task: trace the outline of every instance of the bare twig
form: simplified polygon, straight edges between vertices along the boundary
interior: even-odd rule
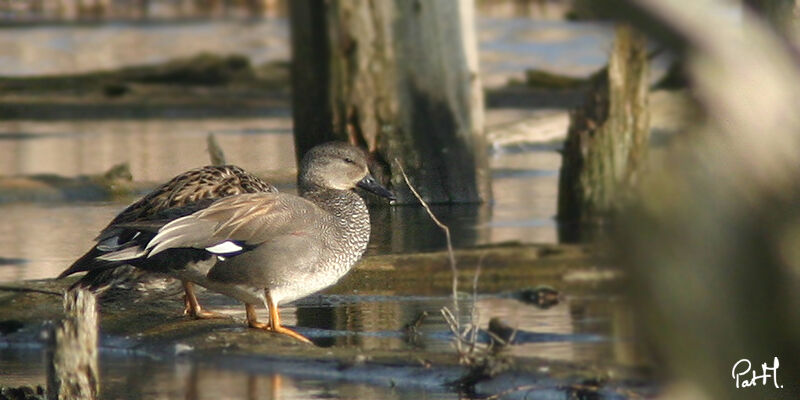
[[[452,276],[452,283],[453,313],[447,310],[452,318],[451,330],[455,328],[454,332],[459,338],[456,345],[460,355],[462,351],[460,332],[461,326],[457,317],[459,315],[458,294],[458,272],[449,227],[441,222],[432,211],[427,203],[417,191],[411,183],[402,165],[399,160],[395,158],[395,161],[399,168],[405,182],[413,194],[422,205],[431,219],[433,220],[436,225],[444,231],[446,238],[446,242]],[[442,312],[446,319],[445,308]]]
[[[477,298],[477,292],[478,282],[481,270],[482,264],[486,254],[485,253],[480,256],[477,264],[473,279],[472,303],[471,306],[471,327],[472,325],[471,335],[469,339],[470,348],[470,352],[474,352],[476,347],[478,330],[480,325],[479,320],[478,310],[476,306]]]
[[[416,190],[406,174],[402,165],[399,160],[395,159],[406,184],[414,195],[422,205],[435,224],[444,231],[446,238],[446,242],[452,275],[452,293],[454,301],[454,310],[458,311],[458,306],[456,302],[457,298],[458,278],[458,272],[452,244],[450,231],[448,226],[442,223],[431,210],[427,203]]]
[[[462,343],[465,341],[462,335],[462,330],[459,321],[447,307],[443,307],[440,311],[451,332],[455,335],[455,341],[456,349],[458,353],[459,357],[459,361],[462,363],[468,363],[467,356],[463,349]]]

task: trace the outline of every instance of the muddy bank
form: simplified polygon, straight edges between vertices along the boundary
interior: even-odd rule
[[[101,301],[101,353],[152,358],[167,362],[188,361],[259,374],[272,372],[313,379],[361,382],[400,389],[418,387],[483,396],[507,391],[521,396],[533,393],[564,398],[581,394],[629,398],[652,392],[645,369],[617,365],[608,361],[584,363],[538,358],[534,355],[518,356],[512,351],[486,352],[486,331],[478,335],[480,352],[471,365],[459,364],[459,358],[449,346],[364,347],[341,345],[322,347],[305,345],[288,338],[246,328],[241,318],[194,321],[180,315],[182,304],[175,290],[143,296],[131,292]],[[457,255],[466,291],[471,291],[472,270],[480,259],[485,264],[480,280],[480,292],[487,296],[507,296],[535,283],[550,283],[562,290],[578,290],[582,286],[611,288],[622,277],[617,273],[599,273],[586,250],[580,247],[510,245],[460,250]],[[378,293],[413,293],[426,296],[440,296],[449,291],[449,267],[445,252],[412,255],[368,257],[338,285],[313,301],[345,295],[357,297]],[[61,318],[61,291],[71,282],[44,280],[5,284],[0,291],[0,348],[35,348],[41,346],[41,331],[51,321]],[[368,337],[370,333],[357,330],[329,331],[298,326],[298,330],[324,345],[327,336],[342,334],[355,338]],[[402,342],[412,336],[407,328],[384,334]],[[453,337],[445,332],[427,333],[446,345]],[[216,298],[206,293],[200,299],[213,305]]]

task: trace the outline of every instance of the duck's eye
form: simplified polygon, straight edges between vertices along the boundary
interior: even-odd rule
[[[344,158],[344,161],[350,164],[355,164],[355,161],[353,159],[349,158],[345,157],[347,158]]]

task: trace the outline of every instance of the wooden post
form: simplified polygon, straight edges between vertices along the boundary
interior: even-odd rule
[[[398,159],[417,188],[428,203],[464,203],[489,200],[489,177],[483,126],[483,97],[478,72],[477,42],[474,27],[473,1],[451,0],[427,2],[401,0],[373,2],[350,0],[301,0],[290,2],[292,32],[295,139],[298,156],[320,142],[336,139],[363,145],[373,154],[381,171],[372,171],[388,177],[401,203],[416,202],[393,160]]]
[[[326,15],[326,2],[322,0],[298,0],[289,2],[292,60],[291,66],[292,102],[295,147],[298,163],[307,150],[318,144],[334,140],[344,140],[344,137],[334,135],[332,128],[332,119],[330,103],[329,46]]]
[[[558,214],[560,220],[576,222],[585,222],[600,218],[618,208],[623,201],[623,195],[635,182],[646,159],[649,137],[648,91],[649,87],[646,43],[645,38],[626,26],[619,26],[607,71],[596,79],[595,86],[583,107],[573,112],[564,148],[559,187]]]
[[[64,300],[65,318],[54,327],[50,333],[47,354],[47,395],[49,400],[83,400],[96,399],[99,391],[98,366],[98,318],[95,295],[90,292],[82,289],[77,289],[65,293]]]

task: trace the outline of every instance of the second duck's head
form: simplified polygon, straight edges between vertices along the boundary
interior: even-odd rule
[[[341,190],[351,190],[356,187],[360,187],[377,195],[393,200],[395,195],[376,181],[369,171],[366,154],[359,148],[343,142],[330,142],[316,146],[307,152],[301,160],[299,181],[302,186]]]

